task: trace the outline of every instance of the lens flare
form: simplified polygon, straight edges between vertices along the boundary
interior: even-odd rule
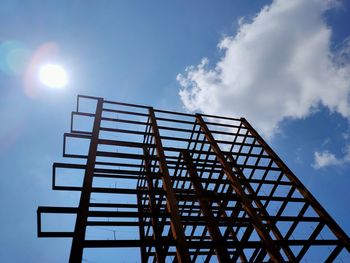
[[[18,41],[12,40],[8,40],[0,43],[0,71],[10,76],[15,76],[23,74],[28,63],[30,59],[30,50],[22,43]]]

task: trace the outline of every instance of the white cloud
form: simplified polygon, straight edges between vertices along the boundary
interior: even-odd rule
[[[324,151],[320,152],[316,151],[314,154],[314,162],[313,166],[315,169],[319,169],[328,166],[334,166],[341,165],[343,160],[337,159],[335,155],[327,151]]]
[[[313,166],[315,169],[319,169],[328,166],[338,166],[343,165],[350,162],[350,145],[347,145],[345,149],[345,153],[343,157],[342,158],[338,158],[332,153],[326,150],[327,151],[316,151],[314,154],[314,162]]]
[[[349,42],[336,54],[331,51],[331,36],[332,30],[326,24],[323,17],[325,11],[335,6],[336,1],[318,0],[276,0],[269,6],[263,8],[250,23],[240,18],[238,32],[233,36],[224,37],[217,46],[223,51],[222,56],[213,68],[209,67],[208,59],[204,58],[199,65],[188,67],[184,74],[180,74],[176,77],[182,87],[179,93],[184,106],[190,111],[198,111],[207,113],[233,116],[237,117],[244,116],[261,132],[268,137],[276,133],[280,122],[287,118],[298,119],[306,117],[315,111],[321,105],[328,107],[331,111],[340,113],[345,118],[350,118],[350,107],[348,99],[350,88],[350,62],[343,57],[348,56],[350,48]]]

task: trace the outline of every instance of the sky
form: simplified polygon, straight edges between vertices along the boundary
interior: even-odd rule
[[[350,1],[335,0],[217,1],[40,1],[2,0],[0,4],[0,130],[0,163],[1,169],[0,202],[2,209],[0,220],[0,262],[66,262],[69,254],[71,239],[37,239],[36,234],[36,210],[38,205],[68,205],[76,194],[51,191],[51,166],[54,161],[62,161],[62,134],[70,129],[70,114],[75,108],[77,94],[97,96],[111,100],[149,105],[168,110],[199,112],[247,118],[346,232],[350,234],[349,188],[350,184],[350,100]],[[69,74],[66,88],[55,89],[44,86],[38,80],[39,67],[50,62],[61,64]]]

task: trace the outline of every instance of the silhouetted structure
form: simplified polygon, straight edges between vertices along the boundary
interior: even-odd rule
[[[243,262],[282,261],[297,262],[309,257],[331,262],[337,258],[341,260],[341,252],[348,254],[350,250],[350,239],[246,120],[200,114],[195,115],[154,109],[150,107],[109,101],[99,98],[87,96],[78,96],[77,109],[72,115],[71,132],[64,134],[63,157],[78,159],[76,163],[53,163],[53,190],[82,191],[78,207],[38,207],[38,237],[73,237],[70,262],[81,262],[84,248],[129,247],[139,247],[142,262],[192,262],[196,261],[213,262]],[[45,232],[41,230],[41,218],[44,213],[76,214],[75,232]],[[67,172],[81,173],[80,185],[57,185],[58,176],[75,177]],[[108,231],[108,237],[95,234],[100,229]],[[62,169],[66,174],[57,175]],[[80,107],[93,108],[88,111]],[[67,143],[74,144],[68,148]],[[124,232],[125,238],[120,238]]]

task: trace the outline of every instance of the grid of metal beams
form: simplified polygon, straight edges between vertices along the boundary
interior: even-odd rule
[[[198,114],[194,115],[155,109],[151,107],[114,102],[94,97],[78,95],[77,110],[72,113],[71,132],[64,134],[63,156],[78,161],[71,163],[53,163],[53,190],[81,191],[79,204],[75,207],[38,207],[38,237],[73,237],[70,262],[82,262],[84,248],[135,247],[140,248],[140,261],[145,262],[283,262],[297,262],[311,258],[331,262],[350,252],[350,239],[295,176],[244,118],[239,119]],[[67,232],[42,231],[41,222],[43,214],[76,214],[74,231]],[[80,171],[82,178],[78,185],[61,185],[57,183],[59,175],[58,171],[63,170]],[[97,228],[110,229],[114,235],[112,239],[107,237],[89,238],[89,234]],[[87,147],[67,146],[73,141],[84,141]],[[127,235],[122,240],[118,237],[123,228],[128,234],[137,228],[137,233]],[[79,105],[88,103],[94,110],[86,111]]]

